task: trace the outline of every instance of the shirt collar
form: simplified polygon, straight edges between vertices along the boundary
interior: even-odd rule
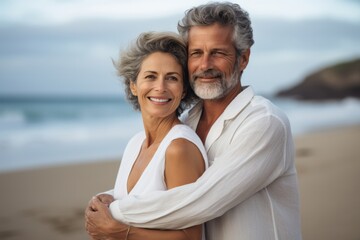
[[[236,96],[226,108],[220,117],[225,121],[226,120],[232,119],[238,115],[250,102],[254,96],[254,92],[251,86],[245,86],[243,90]]]
[[[224,111],[220,117],[223,121],[231,119],[235,117],[249,104],[251,100],[254,96],[254,92],[251,86],[245,86],[243,90],[237,95],[227,107]],[[203,105],[203,101],[201,99],[193,108],[189,110],[188,114],[186,115],[184,119],[185,124],[189,125],[192,129],[196,129],[199,119],[201,115]]]

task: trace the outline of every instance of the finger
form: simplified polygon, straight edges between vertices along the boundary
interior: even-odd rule
[[[90,209],[87,209],[85,212],[85,217],[86,221],[91,221],[89,220],[93,219],[94,215],[96,212]]]
[[[94,224],[90,223],[89,222],[86,226],[86,230],[88,234],[94,236],[98,234],[98,229]]]
[[[96,211],[97,209],[95,205],[97,204],[93,203],[96,201],[97,202],[101,201],[98,199],[99,198],[95,196],[91,198],[88,204],[88,209],[89,207],[92,211]]]
[[[91,206],[93,203],[93,199],[96,198],[95,196],[91,198],[88,203],[88,206]]]
[[[92,197],[91,201],[93,204],[97,203],[95,204],[101,203],[101,201],[97,196],[93,196],[95,197]]]
[[[84,219],[84,225],[87,232],[88,224],[88,220],[85,212]]]
[[[107,208],[106,204],[102,203],[97,197],[93,197],[93,199],[91,207],[94,211],[97,211],[101,209]]]
[[[86,206],[86,210],[89,210],[93,212],[98,210],[97,209],[96,204],[95,204],[93,199],[91,200],[90,200],[87,207]]]
[[[94,212],[95,210],[96,212],[96,209],[92,201],[89,201],[88,206],[87,204],[86,210],[89,210]]]

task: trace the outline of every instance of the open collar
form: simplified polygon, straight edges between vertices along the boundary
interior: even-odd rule
[[[226,121],[234,119],[250,102],[254,96],[254,92],[251,86],[246,86],[232,101],[227,107],[224,111],[215,122],[211,128],[207,136],[205,143],[205,148],[208,150],[211,146],[220,136],[225,126]],[[196,130],[202,111],[203,106],[203,102],[200,101],[189,111],[187,119],[185,123],[189,125],[192,129]]]

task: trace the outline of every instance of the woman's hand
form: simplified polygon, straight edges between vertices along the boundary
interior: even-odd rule
[[[96,196],[102,203],[107,205],[108,208],[110,204],[114,201],[114,197],[112,195],[108,194],[100,194]]]
[[[128,226],[121,223],[113,219],[108,207],[109,203],[108,200],[102,199],[101,201],[99,197],[93,197],[90,201],[86,210],[85,211],[85,227],[90,237],[94,240],[104,240],[119,239],[117,240],[125,239],[128,228]]]

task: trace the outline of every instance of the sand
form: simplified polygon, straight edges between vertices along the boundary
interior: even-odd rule
[[[117,172],[120,160],[104,162],[63,166],[7,173],[0,174],[0,190],[1,194],[0,215],[0,239],[19,240],[61,240],[65,239],[74,240],[79,240],[88,239],[84,226],[84,210],[90,198],[96,193],[112,188]]]
[[[296,161],[300,188],[301,200],[302,226],[303,240],[347,240],[360,240],[360,126],[352,127],[305,135],[296,139],[297,153]]]
[[[0,173],[0,239],[17,240],[40,240],[45,239],[58,240],[62,239],[81,240],[88,239],[84,227],[83,211],[89,200],[95,193],[112,188],[120,161],[115,159],[111,161],[52,167],[39,169],[4,173]],[[296,138],[296,161],[298,172],[301,198],[302,230],[304,240],[360,239],[360,126],[349,127],[308,134]]]

